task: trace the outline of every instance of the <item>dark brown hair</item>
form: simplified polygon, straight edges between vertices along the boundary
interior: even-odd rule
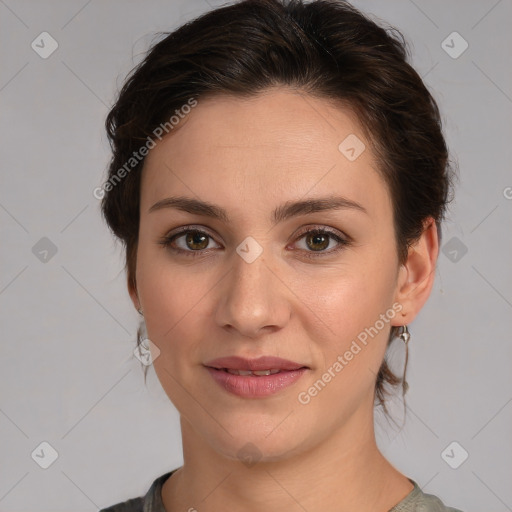
[[[381,26],[344,1],[317,0],[307,3],[297,0],[245,0],[213,10],[169,33],[151,48],[142,62],[132,70],[106,120],[106,127],[113,154],[101,206],[108,225],[125,246],[128,286],[136,288],[135,275],[139,220],[140,180],[144,159],[137,160],[127,171],[126,164],[145,142],[155,138],[155,128],[167,122],[174,113],[188,103],[217,94],[251,96],[271,87],[285,85],[307,94],[331,100],[348,107],[356,114],[375,155],[392,199],[397,251],[400,264],[406,261],[409,246],[420,237],[424,228],[423,222],[430,216],[435,219],[439,233],[450,193],[452,172],[437,105],[418,74],[408,63],[407,46],[401,33],[394,28]],[[406,386],[405,377],[396,377],[385,358],[376,379],[375,398],[385,411],[385,384]],[[397,336],[398,328],[392,326],[388,344]]]

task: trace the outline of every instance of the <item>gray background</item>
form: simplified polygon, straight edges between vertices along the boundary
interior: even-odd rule
[[[141,364],[133,355],[138,317],[127,295],[121,247],[113,241],[99,214],[99,203],[91,191],[102,183],[109,155],[103,124],[105,116],[127,72],[139,61],[157,31],[170,30],[221,2],[207,1],[47,1],[0,0],[0,79],[2,167],[0,195],[0,218],[2,227],[0,301],[2,327],[0,383],[0,511],[90,511],[145,493],[154,478],[182,464],[178,414],[161,388],[152,367],[145,388]],[[460,168],[460,182],[445,226],[434,291],[420,316],[411,326],[408,406],[406,424],[401,430],[377,415],[377,436],[383,451],[400,470],[418,482],[424,490],[465,511],[512,511],[512,378],[511,309],[512,131],[511,0],[461,1],[355,1],[355,5],[398,27],[409,41],[414,64],[440,103],[449,147]],[[58,42],[58,49],[44,60],[30,45],[45,30]],[[37,462],[51,453],[41,443],[47,441],[58,453],[58,458],[45,470]],[[461,38],[444,39],[456,30],[470,46],[458,58],[452,56],[463,48]],[[403,357],[403,346],[395,341],[394,360],[399,367]],[[397,399],[391,409],[398,423],[402,425],[401,404]],[[470,456],[460,465],[464,449]]]

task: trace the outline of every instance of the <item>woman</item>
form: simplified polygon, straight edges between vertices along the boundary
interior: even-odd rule
[[[407,60],[400,33],[384,30],[347,3],[323,1],[248,0],[214,10],[175,31],[154,46],[123,87],[106,123],[113,151],[101,209],[111,229],[125,245],[129,294],[147,329],[147,347],[162,387],[181,415],[184,465],[157,478],[145,496],[112,506],[107,511],[250,510],[365,511],[456,511],[422,490],[386,460],[376,445],[373,422],[374,405],[385,407],[387,387],[407,383],[391,371],[385,360],[386,347],[398,336],[407,346],[410,324],[426,302],[433,285],[443,217],[450,193],[451,171],[437,105]]]

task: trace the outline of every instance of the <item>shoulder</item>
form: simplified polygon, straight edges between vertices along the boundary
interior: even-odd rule
[[[154,480],[145,496],[134,498],[118,503],[107,508],[103,508],[98,512],[166,512],[162,502],[161,491],[163,483],[178,469],[176,469],[160,476]]]
[[[436,496],[431,494],[427,494],[422,492],[417,501],[415,509],[414,508],[415,512],[462,512],[461,510],[447,506]]]
[[[419,486],[414,480],[410,479],[414,486],[413,490],[399,503],[388,512],[462,512],[461,510],[447,506],[435,495],[424,493]]]
[[[134,498],[111,506],[107,508],[102,509],[98,512],[143,512],[143,503],[144,499],[142,496],[138,498]]]

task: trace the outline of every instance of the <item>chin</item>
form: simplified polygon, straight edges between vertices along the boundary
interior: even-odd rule
[[[254,424],[245,429],[238,424],[237,428],[227,430],[233,433],[232,437],[222,429],[222,437],[213,436],[210,432],[209,442],[213,449],[222,456],[232,460],[239,460],[248,467],[260,462],[273,462],[285,460],[305,450],[312,441],[307,439],[303,432],[296,432],[286,428],[275,429],[279,422],[273,422],[272,428],[255,428]]]

